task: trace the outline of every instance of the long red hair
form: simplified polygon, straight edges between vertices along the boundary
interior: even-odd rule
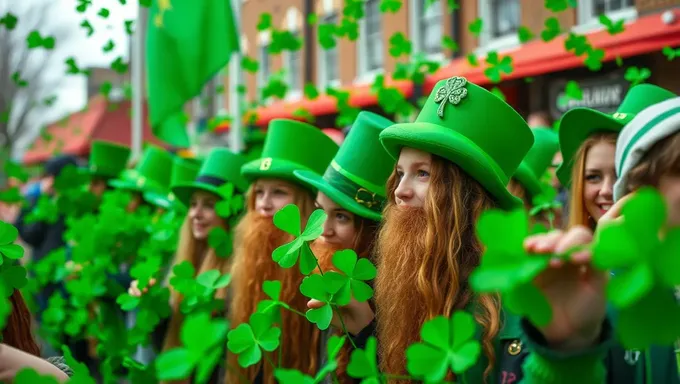
[[[32,328],[32,319],[31,314],[19,290],[15,289],[9,299],[12,306],[11,312],[7,321],[6,327],[2,330],[3,343],[27,353],[31,354],[35,356],[40,356],[41,351],[33,335]]]

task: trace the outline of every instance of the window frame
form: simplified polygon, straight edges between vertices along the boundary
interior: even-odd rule
[[[364,3],[364,8],[365,12],[364,16],[359,23],[359,40],[357,46],[358,63],[357,78],[355,82],[360,83],[370,83],[380,74],[384,73],[385,59],[385,54],[383,26],[382,14],[379,9],[380,0],[366,0]],[[367,7],[370,1],[376,3],[378,19],[379,27],[379,36],[380,52],[382,64],[381,68],[368,69],[368,47],[369,41],[367,33],[367,22],[368,16]]]
[[[337,54],[339,51],[339,38],[336,42],[336,47],[327,50],[323,48],[317,38],[317,83],[320,88],[325,90],[328,87],[333,87],[335,88],[339,86],[341,82],[340,75],[340,66]],[[336,60],[335,65],[337,69],[337,76],[334,80],[329,78],[327,69],[329,64],[328,52],[331,50],[336,50]],[[338,10],[334,10],[329,13],[325,13],[322,17],[322,23],[325,24],[329,23],[329,20],[335,18],[337,23],[339,15]]]
[[[443,18],[446,13],[443,10],[444,4],[442,0],[436,0],[439,2],[430,5],[430,7],[436,7],[437,5],[441,8],[439,17],[441,34],[440,39],[440,51],[435,53],[428,53],[424,52],[424,39],[423,20],[425,16],[421,10],[420,3],[428,0],[409,0],[410,2],[409,14],[410,34],[414,53],[425,53],[428,60],[443,62],[445,58],[443,47],[441,47],[441,40],[445,34]]]
[[[593,8],[594,6],[593,0],[580,0],[576,11],[577,15],[577,24],[572,29],[572,31],[581,33],[605,29],[605,27],[599,23],[599,16],[595,16]],[[604,13],[615,22],[622,19],[627,23],[634,21],[638,18],[638,11],[633,0],[633,5],[619,10],[606,12]]]
[[[486,25],[485,25],[479,37],[479,43],[475,53],[478,54],[483,54],[492,51],[500,51],[507,50],[518,47],[521,43],[517,32],[507,34],[502,36],[492,37],[490,28]],[[492,8],[492,0],[478,0],[478,15],[483,20],[492,20],[492,15],[494,11]],[[518,22],[518,29],[521,25],[521,13],[522,1],[518,0],[513,1],[517,1],[520,11]]]

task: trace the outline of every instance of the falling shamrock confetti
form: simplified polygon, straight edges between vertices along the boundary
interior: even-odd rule
[[[472,315],[465,312],[457,311],[448,319],[441,315],[424,323],[421,330],[422,343],[414,343],[406,349],[407,368],[409,373],[418,378],[423,377],[429,382],[437,382],[444,379],[449,369],[458,375],[474,365],[479,357],[481,350],[480,342],[475,339],[475,321]]]
[[[29,49],[37,48],[41,47],[45,49],[50,50],[55,47],[55,38],[51,36],[47,36],[43,37],[38,30],[33,30],[28,34],[27,39],[27,45]]]
[[[401,7],[403,3],[403,0],[381,0],[379,5],[381,13],[397,13]]]
[[[624,20],[622,19],[615,22],[610,19],[606,14],[600,14],[599,19],[600,23],[606,28],[609,34],[614,35],[623,32],[625,28],[624,25]]]
[[[525,43],[533,39],[534,38],[534,34],[533,33],[529,28],[525,26],[521,26],[518,30],[518,36],[520,40],[521,43]]]
[[[293,204],[288,204],[274,215],[273,221],[276,227],[294,236],[295,239],[275,249],[272,255],[273,260],[279,264],[282,268],[291,268],[300,259],[299,267],[302,274],[307,275],[317,266],[316,259],[312,253],[308,243],[319,237],[323,231],[323,224],[327,217],[324,211],[319,209],[315,210],[310,216],[307,222],[305,229],[301,233],[301,221],[299,208]]]
[[[0,25],[4,25],[4,27],[8,30],[12,30],[16,27],[18,20],[16,16],[9,12],[8,12],[1,18],[0,19]]]
[[[0,254],[6,258],[14,260],[17,260],[23,257],[24,251],[23,247],[17,244],[14,244],[18,237],[18,231],[15,227],[10,224],[0,221]],[[0,258],[0,265],[3,264],[2,258]]]
[[[551,17],[545,20],[545,29],[541,33],[541,37],[543,41],[548,42],[552,40],[558,36],[562,31],[560,26],[559,21],[556,17]]]
[[[494,83],[500,82],[501,80],[502,73],[508,74],[512,73],[513,69],[513,61],[511,56],[505,56],[500,60],[497,52],[494,51],[487,54],[486,63],[490,66],[484,70],[485,76]]]
[[[550,10],[553,12],[561,12],[566,10],[569,8],[577,8],[577,0],[544,0],[544,4],[545,8]]]
[[[633,66],[627,69],[625,73],[624,78],[631,83],[631,87],[641,83],[645,82],[651,75],[651,71],[647,68],[640,68]]]
[[[478,17],[472,22],[468,25],[468,30],[471,31],[469,32],[475,36],[479,36],[481,34],[483,27],[483,21],[482,19]]]
[[[667,46],[662,49],[662,53],[666,56],[669,61],[671,61],[678,57],[680,57],[680,48],[674,49],[669,46]]]

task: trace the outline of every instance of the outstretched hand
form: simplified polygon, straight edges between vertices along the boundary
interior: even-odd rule
[[[331,325],[338,329],[342,329],[343,321],[347,331],[352,335],[356,335],[373,321],[375,315],[368,302],[359,302],[352,298],[349,304],[341,307],[337,306],[338,310],[333,312],[333,317],[331,321]],[[315,309],[322,307],[326,303],[312,299],[307,304],[308,308]],[[343,317],[341,322],[339,315]]]

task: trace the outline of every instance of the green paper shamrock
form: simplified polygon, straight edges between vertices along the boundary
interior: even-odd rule
[[[29,180],[29,174],[24,170],[22,166],[18,164],[11,160],[6,160],[4,165],[4,169],[7,178],[14,178],[20,181],[25,182]]]
[[[92,5],[92,1],[90,0],[76,0],[78,1],[78,5],[76,7],[77,12],[82,13],[84,13],[87,9],[89,7]]]
[[[279,309],[281,307],[288,309],[291,307],[288,304],[280,300],[281,286],[281,282],[277,280],[272,281],[266,281],[262,283],[263,292],[272,300],[261,300],[257,306],[257,312],[270,316],[272,320],[272,323],[281,324],[281,313]]]
[[[364,302],[373,297],[373,290],[369,285],[364,282],[375,278],[377,271],[375,267],[368,259],[364,258],[357,260],[357,254],[352,250],[349,249],[335,252],[332,259],[333,265],[345,274],[342,274],[332,271],[325,273],[324,279],[328,285],[328,291],[333,293],[333,297],[336,304],[342,306],[347,305],[353,296],[358,302]]]
[[[4,25],[7,30],[12,30],[16,27],[18,20],[18,18],[13,14],[9,12],[8,12],[1,18],[0,19],[0,25]]]
[[[407,368],[408,372],[416,377],[423,377],[429,382],[443,380],[450,368],[455,374],[461,374],[474,365],[478,359],[481,351],[481,345],[475,338],[475,331],[476,327],[474,317],[466,312],[456,311],[450,319],[443,316],[438,316],[424,323],[421,330],[422,343],[414,343],[406,349]]]
[[[29,82],[24,79],[21,79],[21,75],[19,71],[15,71],[11,76],[11,78],[17,87],[22,88],[27,87]]]
[[[66,73],[69,74],[80,74],[82,71],[77,64],[74,57],[70,57],[66,59],[65,64],[67,65],[67,69]]]
[[[49,36],[43,37],[38,30],[32,30],[28,35],[26,40],[28,48],[31,49],[35,48],[42,47],[48,50],[54,49],[55,45],[55,37]]]
[[[607,286],[607,297],[612,304],[619,308],[629,307],[650,293],[656,283],[670,290],[680,284],[680,260],[677,256],[680,252],[680,228],[669,229],[662,238],[660,233],[666,224],[667,214],[665,202],[658,192],[652,188],[642,188],[622,207],[621,214],[623,220],[611,222],[598,227],[593,252],[593,262],[599,268],[605,270],[614,270],[615,274],[610,280]]]
[[[561,12],[570,8],[577,8],[577,0],[544,0],[544,7],[556,13]]]
[[[312,83],[306,83],[304,87],[304,94],[307,99],[312,100],[317,99],[319,96],[319,92],[315,85]]]
[[[319,308],[307,310],[305,316],[310,322],[315,323],[320,330],[325,330],[329,327],[333,314],[333,309],[331,305],[331,300],[332,296],[329,291],[328,286],[328,282],[325,277],[325,275],[313,274],[304,278],[300,286],[300,292],[305,296],[322,302],[325,304]]]
[[[602,62],[605,56],[605,51],[601,49],[591,49],[588,50],[586,59],[584,61],[585,65],[592,71],[599,71],[602,66]]]
[[[115,43],[112,41],[114,40],[110,40],[102,47],[102,51],[106,53],[111,52],[115,47]]]
[[[451,13],[456,10],[460,9],[460,7],[457,1],[458,0],[447,0],[447,9],[448,13]]]
[[[483,28],[483,21],[482,19],[478,17],[468,25],[468,29],[471,34],[475,36],[479,36]]]
[[[501,81],[502,73],[508,74],[512,73],[513,69],[513,61],[511,56],[505,56],[501,59],[499,59],[498,53],[494,51],[488,53],[486,60],[486,62],[490,66],[483,71],[485,75],[491,82],[496,83]]]
[[[624,23],[623,19],[614,22],[604,13],[599,16],[599,20],[601,24],[605,27],[610,35],[613,35],[621,33],[625,30]]]
[[[125,20],[124,23],[124,27],[127,35],[129,36],[133,34],[133,28],[134,20]]]
[[[441,44],[443,49],[449,50],[453,53],[457,52],[459,51],[459,47],[458,43],[449,36],[445,35],[446,36],[442,36],[442,39]]]
[[[361,379],[361,384],[381,384],[381,376],[377,362],[377,339],[372,335],[367,341],[365,349],[355,349],[350,356],[350,361],[347,367],[347,372],[349,376],[357,379]]]
[[[23,247],[17,244],[14,244],[18,237],[18,231],[15,227],[10,224],[0,221],[0,254],[8,259],[17,260],[23,257],[24,251]],[[0,258],[0,265],[4,264],[3,263],[3,258]]]
[[[59,382],[54,376],[48,375],[40,375],[37,371],[32,368],[22,368],[16,375],[12,383],[19,384],[58,384]]]
[[[533,39],[534,38],[534,34],[532,32],[529,28],[525,26],[521,26],[518,30],[518,36],[520,40],[521,43],[525,43]]]
[[[641,83],[645,82],[651,75],[651,71],[647,68],[640,68],[633,66],[627,69],[625,73],[624,78],[631,83],[631,87]]]
[[[233,250],[233,246],[231,233],[227,231],[223,228],[219,226],[213,228],[210,232],[208,236],[208,243],[209,247],[213,249],[218,257],[229,257]]]
[[[592,49],[590,44],[585,36],[572,33],[570,33],[565,41],[565,49],[568,51],[572,51],[577,56],[581,56],[586,53],[591,49]]]
[[[318,41],[322,48],[326,50],[333,48],[337,46],[336,37],[339,33],[338,28],[336,25],[328,23],[323,23],[318,26]]]
[[[244,71],[252,73],[256,73],[259,69],[259,62],[256,60],[246,55],[244,55],[241,60],[241,67]]]
[[[319,237],[323,232],[323,225],[327,217],[326,213],[322,210],[318,209],[311,213],[305,228],[301,233],[301,221],[299,208],[293,204],[289,204],[284,207],[274,215],[273,220],[276,227],[296,237],[294,240],[275,249],[272,255],[272,259],[284,268],[289,268],[294,266],[299,256],[300,260],[299,268],[302,274],[307,275],[312,272],[316,265],[316,259],[311,252],[308,243]]]
[[[379,5],[380,11],[383,13],[397,13],[401,8],[403,0],[381,0],[380,4]]]
[[[106,19],[109,17],[110,13],[110,11],[106,8],[101,8],[99,12],[96,14],[102,18]]]
[[[575,100],[582,100],[583,96],[582,90],[581,89],[579,85],[576,81],[572,80],[567,82],[565,89],[565,94],[571,98]]]
[[[412,45],[410,41],[402,32],[396,32],[390,37],[389,42],[389,52],[391,56],[397,58],[403,55],[409,55],[412,50]]]
[[[127,72],[128,68],[128,64],[124,62],[122,57],[118,57],[111,63],[110,68],[120,74],[124,74]]]
[[[680,57],[680,48],[674,50],[671,46],[667,46],[662,49],[662,53],[667,57],[668,61],[673,61],[676,57]]]
[[[268,316],[259,313],[255,313],[250,316],[249,323],[243,323],[228,333],[228,350],[238,355],[238,361],[240,366],[245,368],[257,363],[262,359],[262,350],[268,352],[272,352],[278,348],[281,332],[280,328],[273,327],[271,320]]]
[[[218,193],[225,198],[215,205],[215,210],[220,217],[225,218],[229,218],[240,213],[244,209],[245,203],[243,195],[236,193],[234,184],[230,183],[226,183],[218,188]]]
[[[272,16],[270,13],[264,12],[260,14],[258,23],[256,27],[258,31],[264,31],[268,29],[272,28]]]
[[[475,67],[479,66],[479,64],[477,56],[473,53],[469,53],[466,57],[468,62],[471,65],[469,66]]]
[[[556,17],[551,17],[545,20],[545,29],[541,33],[541,37],[543,41],[548,42],[552,40],[558,36],[562,31],[560,26],[559,21]]]

